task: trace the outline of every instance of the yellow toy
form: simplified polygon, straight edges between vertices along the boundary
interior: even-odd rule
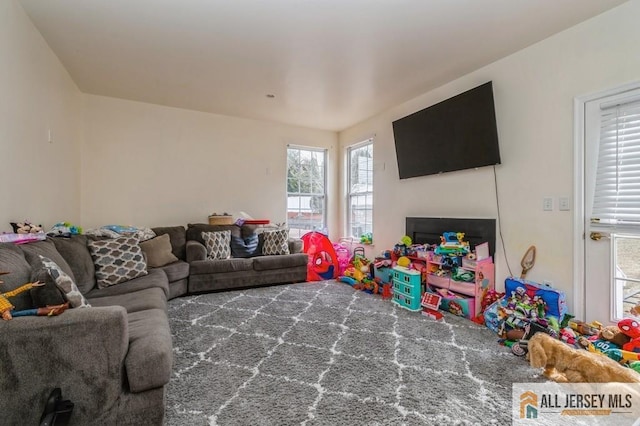
[[[11,291],[0,294],[0,314],[4,320],[12,320],[12,311],[16,308],[9,300],[9,298],[17,295],[34,287],[45,285],[42,283],[36,282],[34,283],[28,283],[21,286]]]
[[[409,267],[409,266],[411,262],[409,258],[405,256],[400,256],[402,257],[398,258],[397,263],[398,266],[407,267],[405,268]]]
[[[344,271],[344,275],[352,278],[358,282],[362,282],[365,276],[363,272],[355,267],[354,266],[350,266]]]
[[[68,302],[59,305],[55,305],[38,308],[15,311],[15,306],[8,299],[35,287],[43,286],[44,283],[37,282],[25,284],[13,290],[0,294],[0,314],[3,320],[10,320],[15,316],[49,316],[58,315],[65,311],[69,306]],[[0,276],[9,273],[7,272],[0,272]],[[0,284],[4,283],[0,280]]]

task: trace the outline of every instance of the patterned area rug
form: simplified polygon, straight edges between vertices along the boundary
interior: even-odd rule
[[[166,425],[384,425],[511,424],[511,386],[513,382],[537,382],[544,381],[528,363],[497,343],[497,335],[462,318],[446,314],[444,322],[437,322],[401,308],[376,296],[354,290],[343,282],[315,282],[176,298],[169,302],[169,314],[174,340],[175,365],[167,396]]]

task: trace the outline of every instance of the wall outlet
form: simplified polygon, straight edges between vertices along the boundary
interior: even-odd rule
[[[560,197],[559,200],[559,210],[562,211],[568,211],[570,210],[569,199],[568,197]]]
[[[551,197],[546,197],[544,198],[543,199],[543,211],[552,211],[553,209],[553,198]]]

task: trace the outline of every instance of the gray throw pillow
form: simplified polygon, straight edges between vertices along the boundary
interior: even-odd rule
[[[231,249],[230,245],[231,237],[231,232],[227,230],[226,231],[214,232],[203,232],[202,235],[207,251],[207,255],[208,259],[228,259],[231,255]]]
[[[79,290],[71,277],[67,274],[54,262],[52,260],[40,255],[40,260],[57,286],[64,294],[67,300],[72,308],[81,307],[90,307],[90,305]]]
[[[96,284],[95,271],[94,263],[87,246],[88,238],[84,235],[73,235],[70,237],[57,237],[51,238],[57,250],[60,254],[68,263],[73,273],[73,277],[76,284],[82,293],[86,294],[94,288]]]
[[[288,241],[289,229],[281,229],[274,231],[266,231],[262,233],[263,238],[262,255],[286,255],[290,254],[288,245]]]
[[[91,241],[88,242],[88,247],[95,264],[97,285],[100,289],[124,282],[147,274],[147,265],[136,237],[121,237],[121,238]]]

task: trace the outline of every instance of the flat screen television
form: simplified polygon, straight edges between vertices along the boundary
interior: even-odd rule
[[[500,156],[492,85],[491,81],[393,122],[393,131],[400,179],[415,177],[500,164]]]

